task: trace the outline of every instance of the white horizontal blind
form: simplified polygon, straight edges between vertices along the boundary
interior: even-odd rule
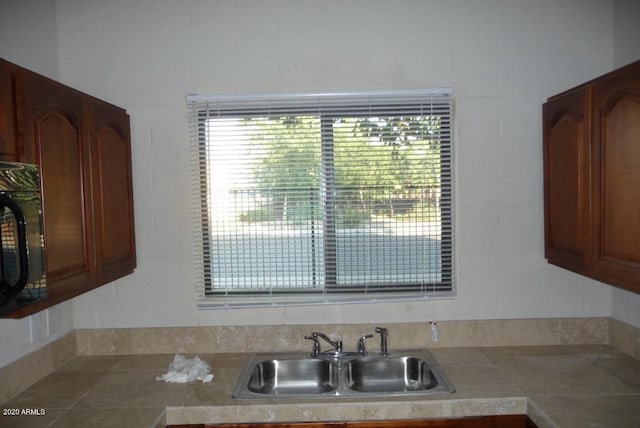
[[[200,301],[210,305],[242,305],[398,298],[451,294],[453,290],[452,168],[451,128],[452,100],[450,91],[414,91],[401,93],[337,94],[302,94],[298,96],[224,98],[188,96],[190,130],[194,156],[193,169],[196,289]]]

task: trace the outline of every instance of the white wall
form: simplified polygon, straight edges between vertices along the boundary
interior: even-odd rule
[[[615,0],[615,30],[614,35],[615,49],[614,64],[616,68],[627,64],[634,61],[640,60],[640,27],[638,23],[640,19],[640,3],[636,0]]]
[[[380,1],[243,0],[237,1],[146,1],[56,0],[60,74],[64,82],[128,108],[132,118],[135,205],[139,267],[133,275],[73,300],[74,320],[76,328],[271,323],[420,321],[432,316],[441,319],[477,319],[535,317],[611,316],[611,288],[546,264],[543,255],[541,104],[547,97],[612,69],[614,40],[614,3],[597,0],[542,0],[534,2],[500,0]],[[191,244],[189,156],[184,95],[191,93],[247,93],[408,88],[452,85],[456,92],[456,113],[458,297],[454,300],[414,303],[239,310],[195,311],[191,282]]]
[[[58,74],[58,60],[57,35],[55,13],[55,0],[0,0],[0,57],[57,80]]]
[[[57,36],[54,0],[0,0],[0,57],[38,72],[52,78],[58,78],[58,61]],[[71,303],[65,303],[50,310],[44,311],[37,315],[36,329],[33,334],[30,330],[32,317],[16,320],[0,319],[0,367],[5,365],[65,335],[73,329],[72,307]]]

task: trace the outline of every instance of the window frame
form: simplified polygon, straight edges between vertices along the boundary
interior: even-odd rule
[[[438,88],[429,90],[355,93],[338,93],[227,96],[187,95],[193,156],[192,160],[194,217],[196,297],[200,308],[208,308],[236,306],[244,307],[261,306],[361,302],[396,300],[410,300],[453,297],[456,293],[455,274],[454,215],[453,108],[453,90],[449,88]],[[291,110],[279,106],[285,114],[305,112],[305,105],[310,104],[309,113],[318,115],[318,104],[323,105],[324,113],[320,113],[322,153],[327,143],[333,151],[333,142],[325,143],[328,138],[326,129],[333,128],[335,118],[355,117],[360,114],[342,110],[345,104],[362,105],[362,99],[393,99],[396,104],[402,99],[413,100],[414,96],[436,98],[438,103],[448,103],[447,119],[443,127],[447,136],[446,152],[441,146],[440,158],[441,170],[440,183],[441,200],[440,209],[441,242],[447,242],[446,248],[441,248],[441,281],[427,284],[400,284],[391,291],[387,283],[378,288],[377,284],[354,286],[339,285],[334,281],[321,284],[321,290],[300,288],[262,291],[252,290],[235,291],[230,294],[206,290],[212,282],[211,260],[206,259],[211,255],[212,239],[211,228],[208,206],[208,172],[207,119],[212,118],[211,111],[219,111],[215,117],[239,117],[230,105],[259,106],[264,104],[289,105]],[[328,230],[335,237],[335,219],[332,231],[331,224]],[[229,110],[222,113],[220,106],[225,106]],[[334,192],[328,191],[328,195],[335,198]],[[332,205],[330,200],[324,200],[324,204]],[[332,271],[337,277],[337,268]],[[340,106],[340,114],[335,106]],[[323,170],[325,157],[323,152]]]

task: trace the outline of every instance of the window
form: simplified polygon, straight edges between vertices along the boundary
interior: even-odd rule
[[[196,288],[201,306],[283,304],[405,298],[452,295],[453,291],[452,156],[451,139],[452,94],[450,90],[356,94],[311,94],[245,97],[188,96],[190,129],[194,155],[193,169]]]

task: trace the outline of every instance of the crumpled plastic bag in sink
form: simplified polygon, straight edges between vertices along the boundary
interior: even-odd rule
[[[157,381],[163,381],[173,383],[183,383],[192,382],[198,380],[204,383],[209,382],[213,379],[213,374],[209,373],[211,368],[209,364],[204,361],[197,356],[192,359],[189,359],[180,354],[176,354],[172,362],[169,364],[167,373],[156,378]]]

